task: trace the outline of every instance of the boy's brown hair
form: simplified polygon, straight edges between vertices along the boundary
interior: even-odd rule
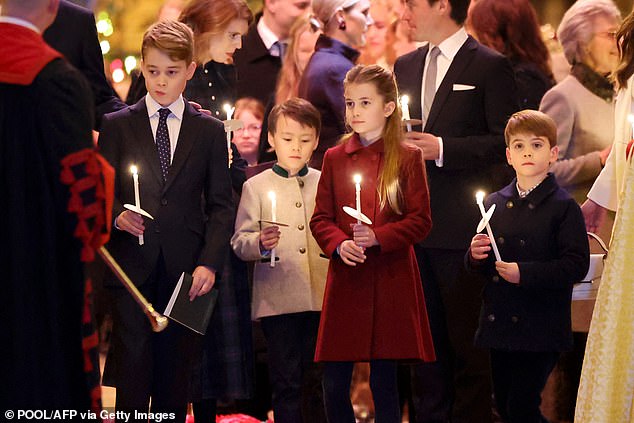
[[[293,119],[302,125],[310,128],[314,128],[316,132],[316,136],[319,137],[321,126],[321,120],[319,111],[308,101],[300,98],[295,97],[275,106],[271,111],[268,118],[268,132],[274,136],[277,129],[277,123],[280,116],[282,116]]]
[[[520,133],[528,133],[540,137],[544,137],[548,139],[550,148],[557,146],[557,128],[553,119],[544,113],[539,111],[526,109],[515,113],[509,118],[504,133],[506,145],[508,148],[513,135]]]
[[[143,37],[141,52],[143,58],[149,48],[155,48],[160,51],[169,56],[172,61],[185,61],[188,66],[193,61],[193,41],[194,37],[193,32],[186,24],[176,21],[162,21],[154,24],[148,28]]]

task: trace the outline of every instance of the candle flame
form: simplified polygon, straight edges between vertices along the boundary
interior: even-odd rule
[[[360,174],[356,174],[353,176],[353,180],[355,184],[359,184],[361,183],[361,179],[362,179]]]
[[[482,202],[484,198],[485,194],[483,191],[478,191],[476,194],[476,199],[478,203]]]
[[[409,101],[409,99],[408,95],[405,95],[401,96],[401,104],[404,106],[408,105]]]
[[[224,111],[228,113],[229,112],[230,112],[232,108],[230,104],[225,103],[223,106]]]
[[[135,165],[131,165],[130,168],[131,173],[135,175],[138,173],[137,167]]]
[[[274,191],[269,191],[268,194],[269,200],[270,198],[273,202],[276,198],[276,195]]]

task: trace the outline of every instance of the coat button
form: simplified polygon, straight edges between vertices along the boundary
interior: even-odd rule
[[[500,244],[504,244],[505,242],[505,241],[504,237],[499,237],[498,239],[498,243]]]
[[[518,323],[519,319],[518,316],[513,316],[512,315],[511,320],[513,323]]]
[[[168,205],[168,200],[164,198],[162,199],[161,200],[161,205],[165,206]]]
[[[207,74],[208,74],[208,69],[204,69],[204,73]]]
[[[305,254],[306,250],[304,247],[300,247],[299,250],[299,251],[301,254]]]
[[[214,113],[217,115],[221,114],[220,113],[218,110]]]
[[[508,202],[507,200],[506,207],[509,208],[513,208],[514,205],[513,202],[509,200]]]
[[[214,102],[216,98],[213,94],[211,97],[212,102],[213,100]]]
[[[488,321],[493,322],[495,321],[495,315],[493,314],[489,314],[487,317]]]
[[[210,82],[208,84],[209,87],[212,87],[213,84]]]
[[[299,224],[297,228],[301,231],[304,230],[304,226],[303,224]]]
[[[526,243],[525,240],[521,239],[519,242],[519,245],[522,247],[524,247]]]
[[[532,210],[533,209],[535,209],[535,205],[533,203],[529,203],[528,206],[528,208]]]
[[[301,208],[302,207],[302,203],[300,202],[296,202],[295,205],[297,208]]]
[[[302,179],[298,179],[298,184],[300,188],[303,188],[304,186],[304,181]]]
[[[499,282],[499,277],[498,275],[494,275],[492,278],[492,281],[495,282]]]

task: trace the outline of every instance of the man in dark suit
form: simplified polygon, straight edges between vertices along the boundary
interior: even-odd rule
[[[193,281],[189,296],[191,300],[210,291],[227,255],[234,213],[224,128],[221,122],[196,110],[184,100],[181,93],[194,72],[193,51],[193,32],[184,24],[173,20],[154,24],[144,35],[142,51],[142,67],[148,94],[135,105],[104,117],[99,143],[104,155],[116,170],[114,211],[115,225],[109,246],[113,256],[157,310],[164,309],[182,271],[192,273]],[[192,360],[200,356],[199,342],[188,329],[173,323],[158,335],[152,332],[143,314],[129,295],[113,281],[114,314],[112,340],[104,374],[104,383],[117,387],[117,410],[147,412],[151,395],[152,412],[174,412],[177,421],[184,422]],[[135,204],[135,191],[130,165],[138,166],[140,206],[153,216],[152,221],[124,208],[124,203]]]
[[[105,219],[104,191],[98,158],[92,143],[92,102],[87,81],[59,53],[44,42],[40,33],[52,23],[58,8],[58,0],[3,0],[0,16],[0,203],[3,219],[0,236],[3,241],[3,252],[0,256],[3,298],[0,317],[3,327],[0,338],[0,410],[32,409],[85,411],[99,406],[98,367],[89,370],[90,343],[82,326],[86,321],[88,283],[84,280],[83,263],[94,253],[91,232],[100,236]]]
[[[503,134],[506,121],[516,110],[516,86],[511,66],[505,58],[480,44],[466,33],[463,26],[470,0],[409,0],[401,18],[409,24],[412,37],[417,41],[429,41],[428,45],[399,58],[395,64],[395,72],[400,92],[409,96],[411,117],[423,119],[423,125],[406,134],[406,142],[422,147],[427,166],[433,224],[431,234],[416,248],[438,362],[413,366],[414,411],[417,422],[472,422],[485,423],[491,421],[491,390],[487,351],[475,349],[473,342],[480,306],[480,292],[483,282],[465,273],[463,260],[480,218],[475,199],[476,190],[492,192],[498,189],[499,172],[503,172],[505,146]]]
[[[108,82],[104,73],[104,64],[93,15],[90,11],[65,0],[60,0],[58,14],[52,25],[44,32],[43,36],[46,42],[64,55],[66,59],[86,77],[90,84],[95,103],[95,117],[94,128],[98,130],[100,126],[102,116],[106,113],[112,112],[126,107],[125,103],[119,99]]]
[[[243,41],[242,48],[235,52],[234,59],[238,78],[237,85],[237,98],[248,97],[254,97],[266,105],[275,91],[277,80],[291,27],[299,16],[306,13],[311,4],[310,0],[264,0],[262,14],[250,28]]]

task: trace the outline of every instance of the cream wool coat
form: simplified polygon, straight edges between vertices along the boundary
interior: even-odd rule
[[[619,198],[623,190],[623,181],[626,165],[626,149],[627,145],[632,138],[632,132],[633,124],[629,122],[628,117],[632,112],[632,101],[634,80],[634,76],[628,80],[627,86],[623,89],[619,90],[616,101],[614,127],[614,143],[605,165],[588,194],[588,198],[600,205],[613,211],[617,209]]]
[[[247,180],[244,185],[235,225],[235,232],[231,241],[232,248],[241,259],[255,262],[253,281],[252,318],[256,320],[263,317],[307,311],[321,311],[327,271],[329,260],[319,255],[323,253],[313,237],[309,227],[309,222],[314,210],[317,186],[321,173],[309,167],[307,175],[287,178],[276,174],[271,168]],[[277,222],[289,225],[288,227],[280,226],[281,237],[275,253],[279,258],[274,267],[270,267],[270,260],[261,254],[259,244],[260,220],[271,220],[271,202],[268,196],[269,191],[275,192],[277,204]]]

